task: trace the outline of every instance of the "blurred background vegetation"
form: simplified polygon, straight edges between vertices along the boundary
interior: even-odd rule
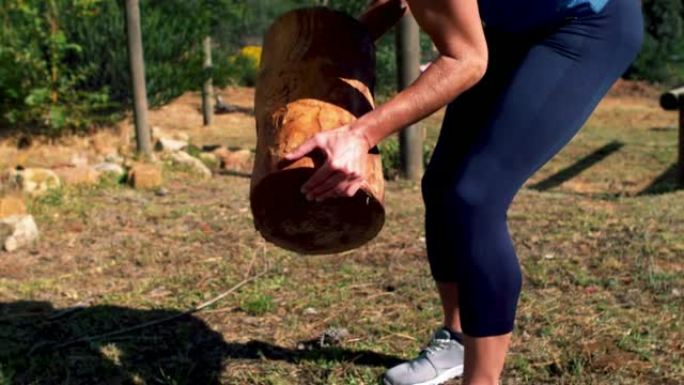
[[[123,0],[3,0],[0,4],[0,42],[0,127],[3,132],[15,131],[57,135],[66,132],[93,130],[118,118],[130,103],[130,93],[123,6]],[[214,40],[214,68],[212,74],[216,86],[225,86],[230,84],[251,86],[255,83],[262,34],[275,17],[292,8],[314,5],[325,5],[357,16],[366,5],[367,0],[141,0],[141,9],[148,95],[151,106],[159,106],[188,90],[199,90],[203,80],[201,44],[203,36],[210,35]],[[684,82],[684,0],[643,0],[647,34],[643,52],[625,76],[670,85]],[[390,32],[377,43],[378,95],[389,95],[395,88],[394,32]],[[429,40],[422,35],[423,61],[429,61],[433,54]]]

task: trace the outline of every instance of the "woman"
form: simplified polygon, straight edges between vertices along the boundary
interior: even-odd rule
[[[317,134],[286,157],[291,161],[317,149],[327,155],[327,160],[301,188],[309,199],[321,200],[337,196],[353,196],[363,183],[363,154],[389,135],[448,104],[440,135],[421,184],[425,206],[427,255],[443,306],[444,324],[418,358],[388,370],[383,381],[388,385],[435,385],[462,374],[465,385],[489,385],[498,384],[511,336],[521,284],[521,271],[506,224],[506,212],[511,201],[526,179],[558,152],[577,132],[614,81],[625,71],[640,49],[643,27],[639,0],[407,0],[375,0],[361,19],[378,38],[409,9],[423,30],[430,36],[440,54],[414,83],[383,105],[349,125]]]

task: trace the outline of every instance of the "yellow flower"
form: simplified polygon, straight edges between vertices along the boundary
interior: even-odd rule
[[[262,51],[262,47],[260,46],[250,45],[242,48],[239,53],[241,56],[249,58],[254,61],[257,67],[260,65],[260,60]]]

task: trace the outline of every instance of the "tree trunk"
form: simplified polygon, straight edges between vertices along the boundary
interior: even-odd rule
[[[323,157],[315,153],[288,164],[282,158],[316,133],[348,124],[374,108],[373,96],[374,76],[374,48],[370,35],[358,21],[344,14],[322,8],[310,8],[290,12],[280,17],[270,28],[265,37],[255,100],[255,112],[257,123],[257,145],[254,169],[252,174],[250,200],[255,226],[268,241],[287,249],[308,254],[325,254],[350,250],[367,242],[379,232],[384,223],[384,185],[380,155],[376,147],[369,152],[366,159],[366,185],[352,198],[332,198],[319,202],[309,202],[300,191],[302,185],[324,161]]]
[[[139,0],[125,0],[126,20],[129,59],[134,103],[134,116],[136,135],[137,151],[145,155],[150,155],[152,150],[150,137],[150,133],[147,122],[148,100],[147,102],[145,75],[142,40],[140,23]]]

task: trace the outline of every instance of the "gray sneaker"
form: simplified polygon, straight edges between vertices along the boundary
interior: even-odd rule
[[[434,334],[429,346],[422,351],[418,357],[412,360],[393,367],[386,372],[383,380],[385,385],[438,385],[463,374],[464,348],[462,344],[455,340],[451,339],[448,331],[444,329],[439,329]]]

